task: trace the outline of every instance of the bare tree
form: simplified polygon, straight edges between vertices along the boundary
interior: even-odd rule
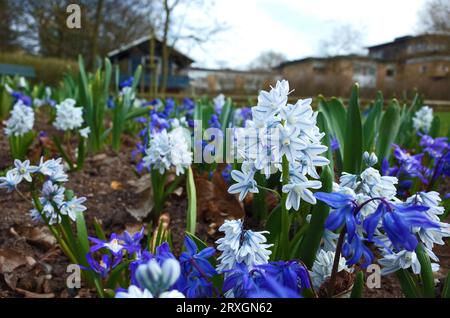
[[[419,33],[431,33],[450,34],[450,0],[428,0],[424,5],[422,9],[419,13]]]
[[[260,53],[259,56],[249,65],[249,69],[254,70],[271,70],[287,60],[287,57],[282,53],[270,50]]]
[[[31,52],[38,53],[48,56],[67,58],[76,58],[80,53],[88,59],[88,64],[92,65],[96,56],[104,56],[110,51],[139,37],[143,36],[148,29],[149,24],[140,7],[141,0],[81,0],[77,1],[82,10],[82,29],[69,29],[66,24],[67,14],[65,8],[74,1],[66,0],[48,0],[44,1],[26,0],[13,0],[18,10],[14,13],[18,17],[16,23],[24,32],[21,38],[21,44]]]
[[[208,11],[214,3],[213,1],[199,0],[148,0],[148,4],[152,7],[151,13],[160,18],[152,19],[151,34],[161,39],[163,47],[162,52],[162,69],[161,84],[159,88],[160,93],[166,91],[169,78],[169,63],[173,48],[178,44],[181,43],[186,47],[200,46],[210,40],[212,36],[225,29],[224,24],[212,19],[208,15]],[[193,19],[191,14],[194,10],[197,14]],[[204,18],[201,22],[198,15],[200,15]],[[151,61],[153,56],[151,53]]]
[[[331,56],[353,54],[360,54],[364,53],[363,43],[364,41],[364,34],[363,30],[357,28],[349,24],[343,24],[335,27],[329,36],[319,42],[319,55],[326,56]]]
[[[14,15],[11,13],[14,12],[14,3],[10,0],[0,0],[0,51],[2,52],[13,51],[17,49],[18,45],[17,41],[18,33],[14,28]]]

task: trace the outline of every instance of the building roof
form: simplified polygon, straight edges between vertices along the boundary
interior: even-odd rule
[[[124,53],[132,48],[140,46],[151,40],[151,36],[144,36],[140,38],[139,38],[112,51],[108,52],[108,57],[112,58],[121,54]],[[190,63],[194,63],[194,60],[174,48],[172,48],[172,54],[173,54],[184,59]],[[162,44],[162,42],[158,39],[155,40],[160,44]]]
[[[395,38],[394,41],[388,42],[366,47],[368,49],[376,49],[388,46],[395,44],[398,44],[403,43],[409,41],[413,39],[428,38],[444,38],[446,37],[450,39],[450,35],[442,34],[422,34],[415,36],[409,35]]]
[[[284,62],[282,63],[277,67],[274,69],[279,69],[284,67],[286,66],[298,64],[313,61],[326,61],[339,60],[346,59],[357,60],[361,60],[374,61],[375,59],[369,56],[365,55],[350,54],[348,55],[342,55],[326,57],[307,57],[300,59],[289,61]]]
[[[209,68],[195,67],[191,67],[187,70],[192,71],[190,70],[195,71],[209,72],[214,73],[214,72],[227,73],[249,74],[259,74],[263,75],[265,74],[269,74],[273,73],[271,71],[259,70],[239,70],[226,68],[222,69]]]

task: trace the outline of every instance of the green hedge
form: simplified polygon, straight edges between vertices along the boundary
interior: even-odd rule
[[[27,55],[18,53],[0,53],[0,63],[7,64],[13,64],[33,67],[35,69],[37,82],[42,82],[46,85],[57,85],[62,78],[63,75],[68,72],[73,73],[78,72],[78,67],[75,61],[52,58],[46,58],[38,56]]]

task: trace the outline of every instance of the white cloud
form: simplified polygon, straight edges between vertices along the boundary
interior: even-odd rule
[[[211,67],[218,66],[223,60],[230,67],[245,67],[260,53],[265,50],[272,50],[282,52],[291,59],[299,58],[316,54],[318,42],[329,34],[335,24],[348,23],[358,27],[362,27],[365,31],[365,45],[372,45],[392,40],[396,37],[414,33],[417,22],[417,12],[422,6],[425,0],[380,0],[374,1],[348,0],[215,0],[215,4],[209,8],[208,18],[214,18],[225,22],[229,27],[226,31],[216,36],[214,40],[200,48],[196,47],[191,49],[187,53],[195,59],[197,65]],[[198,12],[192,12],[195,18],[202,19]]]

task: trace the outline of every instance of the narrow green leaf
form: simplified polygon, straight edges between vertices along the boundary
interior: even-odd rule
[[[384,114],[381,121],[380,127],[378,133],[378,140],[376,148],[376,153],[380,162],[385,158],[389,159],[391,151],[391,147],[396,137],[399,130],[400,122],[400,108],[398,104],[398,100],[393,99],[388,108]]]
[[[401,269],[396,272],[397,276],[401,285],[402,290],[404,294],[407,298],[418,298],[420,297],[420,293],[414,280],[408,270]]]
[[[359,173],[361,167],[363,148],[363,137],[361,117],[359,106],[359,88],[358,84],[355,84],[352,89],[347,113],[347,117],[345,135],[345,140],[343,144],[340,145],[344,147],[344,160],[343,164],[345,172],[352,173]]]
[[[193,175],[193,172],[191,167],[189,167],[187,173],[187,185],[186,183],[188,200],[187,219],[187,231],[191,233],[195,233],[196,228],[197,216],[197,209],[196,190],[195,183]]]
[[[356,275],[356,279],[353,287],[351,293],[350,298],[362,298],[362,294],[364,287],[364,275],[362,271],[358,271],[358,272]]]
[[[423,295],[428,298],[435,298],[434,278],[432,270],[431,262],[429,257],[424,249],[420,243],[416,249],[416,253],[421,266],[421,278],[423,286]]]
[[[444,287],[442,291],[442,298],[450,298],[450,273],[448,273],[445,282]]]
[[[78,242],[79,240],[84,255],[89,252],[89,245],[88,234],[85,220],[84,216],[82,212],[78,212],[76,216],[76,222],[77,234]]]
[[[319,110],[322,110],[326,118],[330,131],[334,135],[329,138],[336,138],[341,146],[344,145],[345,139],[346,120],[347,112],[344,106],[340,100],[334,97],[329,100],[330,101],[325,101],[322,96],[319,96]],[[340,147],[340,153],[342,157],[344,155],[343,151],[343,147]]]
[[[440,117],[438,116],[434,116],[431,127],[429,133],[430,136],[434,138],[438,137],[440,132]]]
[[[377,92],[376,98],[374,104],[371,109],[369,114],[364,122],[363,128],[364,138],[364,150],[371,151],[374,147],[373,142],[374,144],[375,137],[379,126],[383,108],[384,101],[383,96],[381,92]]]
[[[329,213],[329,209],[328,205],[321,201],[318,201],[316,205],[314,205],[311,215],[310,225],[301,244],[300,250],[299,259],[303,261],[308,268],[312,268],[313,263],[320,245],[324,230],[324,225]],[[327,192],[332,192],[333,173],[329,167],[324,167],[321,175],[322,189],[319,191]]]
[[[268,243],[273,244],[272,249],[271,260],[273,260],[276,254],[278,245],[279,238],[279,234],[281,230],[281,205],[279,204],[271,211],[267,219],[266,225],[265,228],[269,233],[267,236]]]

